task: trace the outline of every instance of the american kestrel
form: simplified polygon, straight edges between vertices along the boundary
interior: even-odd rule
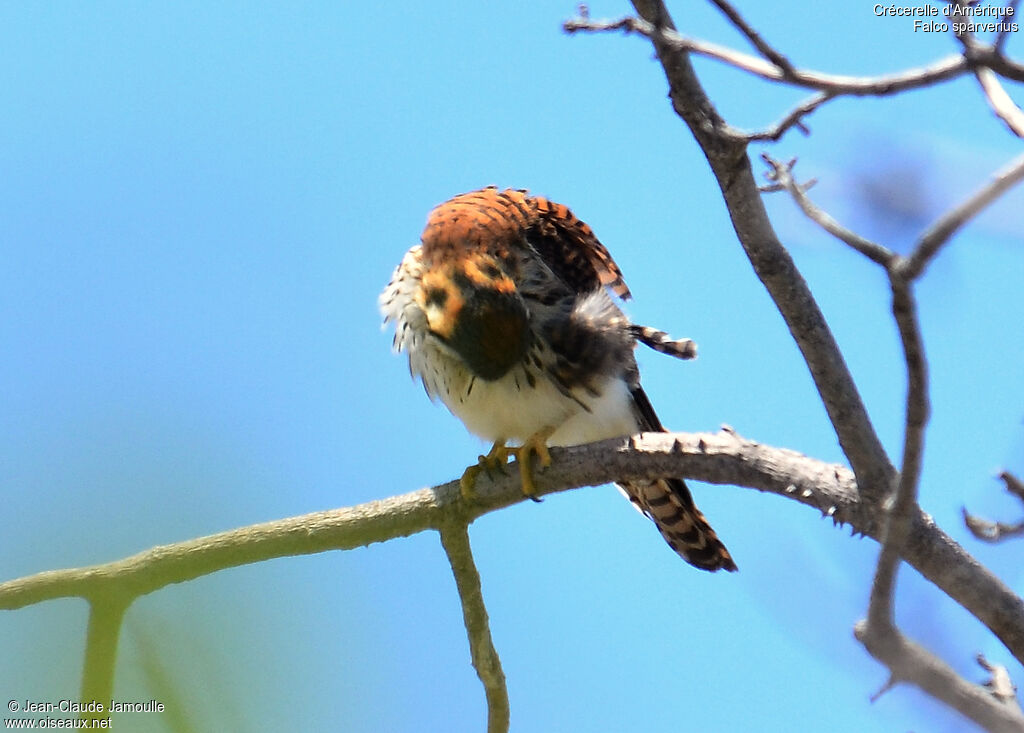
[[[463,493],[470,494],[479,469],[503,466],[511,453],[518,459],[524,493],[533,497],[532,453],[543,466],[550,463],[547,446],[569,446],[647,431],[665,432],[640,384],[634,349],[638,342],[685,359],[696,355],[692,341],[672,341],[663,332],[630,323],[608,291],[625,300],[631,296],[617,265],[589,227],[562,205],[522,191],[490,187],[454,197],[431,211],[420,243],[408,251],[379,300],[386,321],[395,323],[394,348],[407,352],[411,374],[420,378],[429,397],[441,400],[473,433],[494,444],[491,452],[463,474]],[[733,559],[694,502],[682,479],[622,482],[618,484],[633,504],[654,521],[666,541],[688,563],[706,571],[737,570]]]

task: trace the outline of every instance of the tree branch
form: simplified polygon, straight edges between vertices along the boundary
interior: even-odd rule
[[[912,253],[901,266],[905,276],[911,279],[919,277],[942,246],[948,242],[956,232],[993,202],[1024,178],[1024,153],[994,173],[990,181],[979,189],[960,204],[946,213],[927,230],[919,239]]]
[[[763,40],[760,35],[747,23],[733,6],[724,0],[710,0],[766,59],[787,76],[797,72],[786,57]]]
[[[792,168],[795,162],[782,163],[763,153],[760,157],[772,168],[766,175],[769,180],[776,182],[781,189],[788,192],[807,217],[819,225],[827,232],[881,266],[888,268],[896,257],[896,254],[884,246],[867,239],[844,227],[826,212],[811,201],[806,194],[808,184],[798,184],[792,176]]]
[[[976,657],[977,664],[990,673],[990,679],[983,685],[989,689],[992,695],[1003,702],[1012,702],[1016,705],[1016,687],[1013,683],[1005,666],[990,663],[983,654],[979,653]]]
[[[824,104],[833,99],[835,95],[827,92],[818,92],[795,107],[778,122],[766,129],[759,132],[749,133],[745,136],[747,142],[767,141],[776,142],[792,127],[796,127],[806,136],[810,131],[804,123],[803,119]]]
[[[106,705],[112,698],[114,675],[118,642],[124,614],[131,600],[124,597],[117,593],[96,593],[89,599],[90,605],[82,679],[81,702],[86,703],[98,701]],[[88,719],[106,718],[109,711],[105,713],[93,712],[82,713],[82,717]]]
[[[959,29],[954,26],[956,37],[963,48],[963,57],[971,62],[973,72],[991,109],[997,117],[1001,119],[1010,131],[1018,137],[1024,137],[1024,115],[1007,93],[1000,82],[997,75],[983,58],[988,57],[990,61],[994,59],[1002,59],[1002,50],[1005,45],[1007,32],[1001,30],[994,43],[987,45],[977,40],[973,31]],[[964,9],[968,7],[968,3],[961,0],[951,0],[952,4]]]
[[[921,646],[907,639],[894,627],[879,633],[866,633],[866,622],[860,622],[855,629],[855,634],[873,656],[888,667],[892,676],[885,689],[900,681],[911,681],[927,693],[946,704],[991,733],[1020,733],[1024,728],[1024,718],[1015,700],[1006,701],[998,697],[985,687],[965,681],[948,665]]]
[[[915,564],[915,540],[926,518],[916,501],[928,411],[927,368],[912,289],[913,282],[945,240],[999,192],[991,186],[941,222],[942,228],[925,234],[911,258],[905,258],[842,227],[810,201],[791,175],[792,163],[783,166],[766,157],[778,187],[789,191],[807,215],[835,236],[885,268],[892,284],[893,310],[903,346],[908,378],[902,469],[897,475],[881,447],[846,367],[825,324],[810,293],[769,225],[753,186],[746,144],[754,139],[775,139],[792,126],[803,128],[801,118],[835,96],[846,94],[888,94],[957,77],[969,69],[977,75],[997,112],[1013,128],[1017,106],[1000,103],[1002,88],[990,70],[980,67],[967,44],[963,54],[928,67],[877,79],[828,78],[795,69],[788,59],[764,41],[726,0],[711,0],[748,39],[767,61],[679,36],[661,0],[633,0],[640,18],[625,19],[613,24],[593,24],[586,19],[566,30],[621,30],[643,34],[651,40],[665,70],[675,111],[687,124],[707,158],[723,192],[737,235],[756,271],[782,313],[807,362],[841,444],[856,473],[860,497],[876,510],[882,545],[866,621],[857,626],[857,635],[869,652],[889,667],[892,681],[910,680],[972,719],[995,730],[1024,728],[1024,718],[1016,706],[1010,708],[980,687],[962,680],[945,663],[903,637],[895,625],[893,596],[897,571],[902,557]],[[712,56],[765,79],[818,89],[822,94],[804,102],[764,134],[742,135],[721,118],[702,88],[688,59],[691,52]],[[972,612],[981,619],[989,599],[974,599]],[[922,572],[954,598],[955,587]],[[998,46],[976,51],[998,56]],[[799,299],[789,297],[793,290],[801,290]],[[1019,597],[1010,602],[1020,609]]]
[[[892,309],[902,343],[907,372],[903,462],[892,497],[880,505],[885,518],[881,549],[870,594],[867,619],[857,624],[855,634],[871,655],[890,669],[890,679],[883,691],[902,681],[911,682],[989,730],[1019,730],[1024,728],[1024,716],[1017,705],[959,677],[948,665],[922,647],[905,638],[895,623],[894,595],[897,572],[916,517],[920,514],[917,493],[924,448],[924,434],[929,410],[927,368],[912,286],[930,260],[961,226],[1004,191],[1024,172],[1017,169],[1024,165],[1024,158],[996,174],[995,179],[945,216],[921,237],[911,256],[906,258],[845,228],[808,200],[803,187],[796,183],[791,174],[793,162],[782,164],[765,155],[761,156],[772,168],[768,177],[790,193],[807,216],[849,246],[887,269],[893,292]],[[987,532],[993,539],[1009,529],[1000,525],[983,526],[964,512],[968,525],[976,535]]]
[[[924,434],[929,412],[927,370],[922,339],[916,315],[916,305],[909,282],[890,268],[890,277],[893,295],[892,310],[897,323],[907,367],[907,386],[902,467],[895,488],[894,496],[882,506],[887,516],[880,554],[870,596],[866,637],[876,634],[886,638],[896,632],[894,616],[894,594],[896,573],[910,529],[914,514],[918,510],[917,493],[924,447]]]
[[[713,59],[766,80],[827,92],[834,96],[886,96],[951,80],[968,72],[971,66],[963,54],[954,54],[927,65],[890,74],[868,77],[828,74],[816,71],[796,69],[780,54],[758,38],[765,51],[766,60],[713,43],[684,36],[667,26],[659,31],[649,15],[644,11],[662,4],[657,0],[639,0],[633,4],[642,18],[628,17],[613,21],[593,21],[586,18],[577,18],[564,23],[563,28],[567,33],[620,31],[642,35],[672,51],[690,53]],[[775,55],[784,62],[781,66],[769,54]],[[719,6],[725,5],[717,0],[712,0]]]
[[[965,508],[961,508],[965,524],[974,537],[980,540],[991,543],[998,543],[1013,537],[1024,535],[1024,520],[1012,525],[1001,522],[994,522],[971,515]],[[1004,482],[1007,491],[1024,502],[1024,483],[1010,472],[1004,471],[997,477]]]
[[[75,569],[48,571],[0,584],[0,609],[14,609],[56,598],[90,597],[100,589],[118,588],[128,599],[220,570],[274,558],[359,547],[431,529],[439,530],[455,510],[468,520],[524,500],[518,478],[512,470],[509,475],[480,476],[475,487],[476,499],[467,506],[461,498],[458,481],[348,508],[320,512],[264,523],[151,549],[115,562]],[[818,461],[790,450],[769,447],[724,431],[715,434],[655,433],[550,451],[555,464],[535,475],[539,495],[620,480],[681,476],[711,483],[742,486],[777,494],[815,508],[835,523],[849,525],[853,531],[879,539],[881,523],[878,507],[861,499],[852,473],[843,466]],[[906,560],[989,628],[1024,664],[1024,602],[933,523],[926,514],[916,511],[904,551]]]
[[[467,524],[461,521],[454,520],[443,525],[440,530],[441,541],[451,566],[462,606],[464,622],[469,642],[472,663],[485,690],[488,709],[487,733],[508,733],[510,722],[510,709],[505,677],[490,632],[488,615],[483,599],[479,574],[472,556]]]
[[[665,71],[674,109],[688,126],[706,156],[722,191],[734,229],[757,275],[769,293],[783,317],[806,362],[842,448],[856,474],[858,488],[867,497],[876,499],[889,488],[894,471],[873,427],[852,377],[832,334],[810,290],[774,231],[760,196],[747,153],[746,138],[724,122],[708,98],[693,69],[685,46],[674,42],[679,37],[661,0],[634,0],[634,6],[641,17]]]
[[[917,496],[924,446],[925,428],[929,412],[927,366],[913,292],[913,281],[921,275],[928,262],[959,228],[1024,175],[1024,157],[997,174],[994,180],[946,215],[923,235],[908,259],[843,227],[807,198],[804,187],[796,183],[791,174],[793,162],[784,165],[763,154],[763,159],[772,167],[768,177],[790,193],[806,215],[843,242],[886,269],[893,290],[892,309],[901,340],[907,371],[903,461],[892,496],[880,506],[885,517],[881,545],[866,620],[856,624],[855,634],[871,655],[888,667],[891,676],[883,691],[902,681],[910,682],[989,730],[1019,730],[1024,728],[1024,717],[1015,699],[1009,705],[1004,694],[996,695],[959,677],[948,665],[922,647],[905,638],[896,626],[894,596],[897,573],[916,517],[920,512]],[[964,512],[969,527],[976,534],[987,532],[993,539],[1011,528],[995,525],[983,526]],[[1005,694],[1005,683],[998,688]]]
[[[989,105],[993,112],[1007,127],[1016,137],[1024,137],[1024,114],[1008,94],[993,71],[988,68],[979,68],[974,73]]]

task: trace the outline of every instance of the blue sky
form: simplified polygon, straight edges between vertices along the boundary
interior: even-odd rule
[[[618,36],[566,37],[559,29],[574,3],[281,4],[177,3],[0,5],[0,313],[0,494],[8,517],[0,544],[0,578],[111,560],[152,546],[270,519],[384,497],[455,478],[483,448],[443,408],[429,403],[382,331],[375,298],[437,202],[485,184],[525,187],[571,206],[612,250],[636,298],[627,308],[635,320],[698,340],[701,356],[692,364],[640,353],[646,389],[669,427],[696,432],[731,424],[741,435],[834,462],[843,459],[799,354],[737,244],[704,158],[667,103],[664,77],[644,40]],[[961,722],[912,689],[867,702],[886,676],[851,637],[864,609],[877,548],[788,501],[743,489],[694,484],[699,503],[735,556],[741,573],[711,576],[686,567],[611,486],[572,492],[483,517],[470,530],[494,633],[510,685],[513,730],[959,730]],[[129,612],[117,682],[122,699],[175,699],[198,730],[481,731],[484,696],[471,668],[455,588],[436,535],[425,534],[352,552],[286,559],[222,573],[144,597]],[[933,383],[933,413],[921,495],[925,510],[1012,585],[1023,582],[1013,547],[979,547],[959,526],[960,505],[1009,520],[1020,514],[993,476],[1001,466],[1024,471],[1021,196],[1018,190],[966,230],[931,269],[918,290]],[[887,216],[877,202],[910,200],[925,224],[1020,150],[967,79],[888,100],[839,100],[814,114],[809,139],[795,132],[767,150],[780,159],[799,155],[798,174],[820,178],[815,199],[847,224],[904,249],[919,226]],[[899,459],[904,380],[882,272],[806,223],[791,202],[775,194],[769,210],[835,331],[885,445]],[[908,19],[875,17],[869,3],[745,8],[748,19],[797,64],[842,74],[880,73],[927,62],[955,49],[947,36],[914,32]],[[56,699],[77,694],[85,625],[84,602],[63,600],[0,617],[0,689],[14,698]],[[976,651],[1004,663],[1011,658],[978,623],[908,570],[901,574],[898,616],[908,632],[974,680]],[[726,118],[743,127],[767,126],[803,96],[698,59],[697,70]],[[674,4],[684,33],[741,47],[742,42],[709,7]],[[627,5],[607,2],[590,7],[593,17],[624,15]],[[133,730],[166,730],[166,720],[134,715]]]

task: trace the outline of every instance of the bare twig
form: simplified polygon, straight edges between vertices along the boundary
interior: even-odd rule
[[[983,694],[983,689],[962,679],[945,663],[901,634],[895,623],[894,593],[898,568],[906,550],[915,518],[921,512],[916,499],[923,455],[925,427],[929,413],[927,367],[912,288],[914,278],[919,275],[928,257],[933,256],[944,239],[926,234],[914,253],[920,260],[905,259],[841,226],[808,199],[802,186],[796,183],[791,174],[793,162],[782,164],[765,155],[764,159],[772,168],[769,177],[790,193],[807,216],[850,246],[884,267],[889,275],[893,294],[892,309],[902,343],[908,382],[905,413],[903,460],[892,497],[881,505],[886,518],[875,576],[871,590],[867,618],[856,626],[856,636],[873,656],[889,668],[889,680],[876,697],[899,682],[911,682],[989,730],[1018,730],[1024,727],[1024,716],[1016,705],[1008,706],[1002,701]],[[958,218],[945,218],[948,224],[942,231],[947,239],[970,214],[962,212]],[[981,208],[976,194],[969,212]],[[986,202],[996,194],[986,192]]]
[[[888,268],[896,256],[891,250],[879,244],[867,239],[844,227],[807,197],[806,192],[807,186],[797,184],[792,175],[793,162],[783,163],[772,158],[766,154],[761,154],[762,159],[772,168],[767,174],[768,179],[776,182],[782,190],[788,191],[805,215],[835,237],[878,264]]]
[[[990,679],[984,683],[994,697],[1005,703],[1012,703],[1019,708],[1016,698],[1016,687],[1013,683],[1006,666],[990,663],[983,654],[979,653],[976,657],[977,664],[990,673]]]
[[[1004,51],[1005,45],[1011,31],[1012,25],[1008,23],[1004,27],[998,34],[993,45],[993,51],[997,54],[1002,55]],[[1017,8],[1019,4],[1019,0],[1010,0],[1006,7],[1012,11],[1008,15],[1011,17],[1016,15]]]
[[[956,232],[998,198],[1024,178],[1024,155],[1021,155],[993,174],[991,180],[961,203],[946,213],[927,230],[919,239],[912,253],[901,265],[904,277],[914,279],[920,276],[930,261],[940,249]]]
[[[764,41],[761,37],[742,17],[732,5],[724,0],[710,0],[770,63],[776,66],[784,75],[791,76],[797,72],[786,57]]]
[[[988,543],[998,543],[1011,538],[1024,535],[1024,521],[1012,524],[987,520],[971,514],[965,508],[961,508],[965,525],[975,538]]]
[[[1024,114],[1007,93],[989,64],[984,61],[983,57],[1002,57],[1002,48],[1005,43],[1005,32],[1001,32],[992,45],[983,44],[975,37],[973,32],[966,29],[966,24],[960,24],[961,28],[954,27],[957,38],[963,48],[963,55],[971,64],[973,72],[992,111],[1007,127],[1012,133],[1019,137],[1024,137]],[[962,8],[968,7],[962,0],[958,0],[955,4]]]
[[[950,80],[969,72],[969,63],[962,54],[951,55],[927,65],[890,74],[868,77],[827,74],[821,72],[781,67],[775,63],[716,44],[682,36],[673,29],[664,28],[659,31],[648,19],[630,17],[614,21],[595,21],[579,18],[565,22],[562,27],[567,33],[621,31],[643,35],[675,51],[687,52],[714,59],[767,80],[828,92],[834,96],[844,95],[863,96],[885,96]]]
[[[1009,59],[991,47],[985,46],[972,50],[971,57],[975,64],[989,68],[1003,78],[1019,82],[1024,80],[1024,64]]]
[[[833,94],[826,92],[819,92],[795,107],[784,117],[778,122],[763,131],[747,134],[746,138],[748,142],[765,141],[778,141],[789,129],[796,127],[805,135],[811,133],[802,120],[825,103],[834,98]]]
[[[907,367],[907,390],[905,412],[903,457],[901,470],[891,498],[883,506],[887,519],[874,581],[871,590],[865,634],[889,637],[896,632],[894,617],[894,594],[896,574],[917,505],[917,490],[923,454],[924,432],[929,412],[928,397],[927,366],[910,283],[891,267],[889,271],[893,295],[892,309],[898,328]]]
[[[440,537],[452,569],[462,607],[464,623],[469,642],[472,663],[484,687],[488,709],[487,733],[508,733],[510,721],[510,709],[505,677],[491,636],[488,616],[483,599],[479,574],[473,559],[468,533],[468,525],[457,519],[440,527]]]
[[[222,570],[276,558],[352,549],[433,529],[439,531],[455,512],[469,520],[525,500],[515,471],[508,474],[480,475],[472,504],[462,499],[457,481],[351,507],[318,512],[253,525],[150,549],[114,562],[74,569],[47,571],[0,584],[0,609],[11,610],[62,597],[101,598],[116,592],[132,598]],[[853,477],[843,466],[822,463],[788,450],[770,448],[741,438],[731,432],[711,434],[647,434],[634,439],[624,438],[570,448],[551,448],[554,464],[535,476],[539,495],[621,480],[685,474],[711,483],[747,485],[758,490],[774,492],[820,509],[837,506],[833,519],[853,524],[861,533],[874,533],[871,517],[858,505]],[[799,488],[795,494],[785,490],[791,486]]]
[[[990,107],[993,111],[1005,124],[1010,131],[1018,137],[1024,137],[1024,113],[1010,97],[994,72],[987,68],[980,68],[975,71],[975,75]]]
[[[997,477],[1004,482],[1007,491],[1014,495],[1023,502],[1024,500],[1024,482],[1013,474],[1007,471],[1002,471]]]
[[[997,698],[986,687],[965,681],[948,665],[921,646],[907,639],[893,627],[880,634],[877,629],[869,634],[866,622],[860,622],[855,629],[855,634],[873,656],[889,668],[891,676],[883,691],[900,682],[911,682],[932,696],[946,704],[991,733],[1020,733],[1024,728],[1024,717],[1016,703],[1008,704]]]
[[[961,508],[965,524],[969,530],[977,539],[991,543],[997,543],[1016,536],[1024,535],[1024,521],[1013,524],[989,521],[970,514],[965,508]],[[1010,472],[1004,471],[997,477],[1004,482],[1007,491],[1024,502],[1024,483]]]

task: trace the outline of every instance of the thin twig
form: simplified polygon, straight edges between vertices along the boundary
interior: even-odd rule
[[[787,58],[763,40],[759,34],[746,22],[735,8],[724,0],[710,0],[770,63],[774,64],[785,76],[791,76],[795,73],[795,69]]]
[[[819,225],[830,234],[878,264],[888,268],[896,256],[891,250],[879,244],[867,239],[844,227],[826,212],[811,201],[806,194],[807,186],[796,183],[792,175],[792,166],[794,162],[783,163],[772,158],[766,154],[762,154],[761,159],[772,168],[767,174],[768,179],[776,182],[781,189],[788,192],[807,217]]]
[[[989,521],[971,514],[963,507],[962,512],[966,528],[978,539],[990,543],[997,543],[1013,537],[1024,535],[1024,521],[1013,524]],[[997,477],[1004,482],[1007,491],[1015,496],[1020,500],[1024,502],[1024,483],[1010,472],[1002,471]]]
[[[892,497],[883,506],[887,519],[868,608],[868,633],[888,634],[895,631],[894,608],[894,594],[896,574],[917,505],[917,492],[923,454],[925,428],[929,412],[927,367],[911,284],[892,267],[889,270],[893,296],[892,310],[900,335],[907,371],[907,391],[905,407],[903,456],[901,469]]]
[[[991,180],[957,206],[946,213],[921,236],[911,254],[901,265],[904,278],[914,279],[920,276],[931,260],[945,243],[949,241],[956,232],[993,202],[1024,178],[1024,153],[993,174]]]
[[[763,141],[777,142],[791,127],[796,127],[805,135],[811,133],[802,120],[803,119],[836,96],[827,92],[820,92],[815,94],[795,107],[784,117],[778,122],[763,131],[748,134],[746,138],[748,142]]]
[[[593,21],[589,19],[578,18],[564,22],[563,28],[567,33],[620,31],[639,34],[663,44],[673,50],[687,52],[714,59],[767,80],[828,92],[834,95],[885,96],[950,80],[969,72],[969,63],[962,54],[951,55],[927,65],[889,74],[867,77],[828,74],[815,71],[794,69],[790,73],[772,62],[713,43],[686,37],[669,28],[658,30],[652,23],[640,18],[628,17],[613,21]]]
[[[979,68],[975,70],[975,75],[991,109],[1005,124],[1010,131],[1018,137],[1024,137],[1024,113],[1008,94],[993,71],[988,68]]]
[[[995,698],[1006,703],[1011,703],[1019,708],[1016,698],[1016,687],[1013,683],[1006,666],[990,663],[984,655],[979,653],[976,657],[977,664],[990,673],[990,679],[983,684]]]
[[[1024,115],[1003,87],[990,64],[986,63],[983,57],[1002,57],[1001,49],[1005,42],[1005,33],[1001,32],[993,44],[987,45],[979,41],[966,24],[954,24],[956,37],[963,49],[963,57],[970,62],[974,74],[992,111],[1016,137],[1024,137]],[[968,5],[962,0],[957,0],[956,5],[965,9]]]
[[[1012,27],[1012,23],[1006,23],[1001,31],[1000,30],[993,45],[993,51],[998,54],[1002,55]],[[1017,8],[1019,4],[1019,0],[1010,0],[1006,7],[1011,11],[1007,17],[1012,17],[1016,16]]]
[[[990,543],[995,544],[1014,537],[1024,535],[1024,521],[1013,524],[987,520],[969,513],[966,509],[962,507],[962,515],[966,527],[976,539]]]
[[[1004,482],[1007,491],[1015,496],[1022,501],[1024,501],[1024,482],[1013,474],[1007,471],[1002,471],[997,477]]]
[[[487,733],[508,733],[510,722],[510,709],[505,677],[491,635],[487,611],[483,600],[480,577],[473,558],[466,523],[456,520],[442,525],[440,532],[441,541],[452,569],[462,607],[464,623],[469,641],[472,663],[485,690],[488,709]]]

